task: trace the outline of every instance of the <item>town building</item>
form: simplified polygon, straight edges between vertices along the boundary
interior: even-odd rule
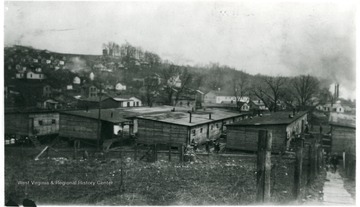
[[[232,104],[236,104],[237,101],[245,103],[247,103],[250,101],[249,97],[245,96],[241,97],[237,97],[232,93],[224,91],[210,91],[204,95],[204,103],[207,104],[223,104],[221,103],[227,104],[231,103]]]
[[[287,149],[290,145],[290,141],[296,137],[297,135],[301,133],[302,125],[303,124],[307,123],[307,111],[302,111],[297,113],[285,112],[276,112],[269,114],[265,114],[261,116],[254,117],[250,119],[239,121],[232,124],[227,124],[227,140],[226,147],[230,149],[234,149],[248,151],[257,151],[257,147],[258,137],[259,130],[272,130],[272,150],[276,152],[282,151]]]

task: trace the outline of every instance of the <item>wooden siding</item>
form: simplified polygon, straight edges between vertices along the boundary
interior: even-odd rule
[[[292,123],[288,125],[287,124],[286,131],[289,138],[293,133],[298,134],[302,133],[301,132],[302,119],[303,120],[304,120],[306,124],[307,121],[307,115],[304,116],[298,119]]]
[[[29,134],[29,123],[28,114],[5,114],[5,133],[8,134],[12,134],[28,136]]]
[[[10,134],[14,134],[24,136],[30,136],[35,135],[40,136],[56,134],[59,132],[59,113],[34,113],[30,114],[26,113],[21,114],[20,112],[16,114],[5,114],[5,133]],[[38,133],[33,133],[36,131]]]
[[[187,127],[185,126],[175,125],[168,123],[157,122],[155,121],[149,120],[139,119],[137,120],[138,124],[138,143],[150,144],[161,143],[170,143],[173,145],[185,144],[187,140],[189,131]]]
[[[34,130],[35,130],[39,133],[35,134],[38,136],[55,134],[59,133],[59,114],[57,113],[46,113],[42,114],[31,114],[29,115],[29,119],[33,121],[33,123],[32,125]],[[32,132],[32,131],[33,130],[29,131]]]
[[[285,126],[281,125],[274,125],[272,126],[266,126],[268,127],[260,126],[251,126],[253,127],[245,126],[228,126],[227,137],[227,142],[226,147],[230,149],[237,149],[247,151],[257,151],[258,135],[259,130],[266,129],[272,131],[272,147],[273,151],[279,151],[284,149],[286,145],[286,137]]]
[[[71,115],[64,114],[60,114],[60,124],[59,135],[63,137],[75,138],[88,139],[96,140],[98,137],[98,121],[95,119],[91,119],[83,117]]]
[[[351,128],[338,126],[332,126],[332,145],[331,152],[340,154],[344,151],[348,150],[349,148],[353,150],[355,150],[356,142],[355,136],[356,134],[356,130],[355,128]]]

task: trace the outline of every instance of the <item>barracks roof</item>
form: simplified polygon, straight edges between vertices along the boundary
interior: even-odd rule
[[[189,122],[190,118],[190,113],[186,111],[163,112],[161,113],[147,114],[139,116],[136,118],[150,120],[167,123],[186,126],[194,126],[202,124],[214,122],[219,121],[225,119],[236,117],[247,115],[249,113],[240,113],[223,110],[217,110],[213,109],[215,110],[199,111],[191,112],[191,123]],[[209,113],[211,113],[211,119],[209,119]]]
[[[260,117],[258,116],[251,119],[247,119],[236,122],[228,125],[229,126],[251,126],[270,125],[286,125],[290,124],[300,118],[306,114],[307,114],[307,111],[301,111],[297,113],[291,118],[288,116],[293,113],[291,112],[285,112],[281,111],[283,112],[276,112],[268,114],[264,114],[264,115]]]

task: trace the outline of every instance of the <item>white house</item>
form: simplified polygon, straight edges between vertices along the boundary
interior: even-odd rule
[[[21,71],[20,70],[17,74],[16,72],[16,78],[19,79],[23,79],[25,77],[25,73]]]
[[[344,107],[341,105],[342,104],[338,102],[334,104],[328,103],[323,106],[323,111],[332,112],[344,113],[345,111]]]
[[[115,87],[116,90],[126,90],[126,85],[120,84],[122,83],[117,83]]]
[[[174,77],[169,78],[168,83],[170,86],[179,87],[181,87],[182,83],[181,84],[180,76],[178,75],[176,76],[172,76]]]
[[[248,103],[244,103],[241,107],[241,111],[249,111],[250,109],[250,105]]]
[[[33,80],[41,80],[45,79],[45,75],[41,73],[36,73],[32,71],[28,71],[26,74],[26,79]]]
[[[51,60],[46,60],[46,64],[50,64],[51,62]]]
[[[245,103],[249,103],[250,100],[249,97],[245,96],[241,97],[237,97],[230,93],[222,91],[211,91],[207,93],[206,93],[204,97],[204,103],[220,104],[225,103],[232,103],[236,104],[236,100],[238,99],[238,101]]]
[[[133,101],[133,105],[134,107],[138,107],[142,106],[142,104],[141,100],[135,97],[130,97],[130,101],[131,99]]]
[[[95,76],[93,72],[92,71],[89,75],[90,80],[94,80]]]
[[[120,98],[116,97],[112,99],[120,103],[120,107],[132,107],[134,105],[134,101],[130,99],[124,98]]]
[[[64,61],[60,60],[59,63],[60,65],[64,65],[66,63]]]
[[[81,83],[81,79],[77,76],[75,78],[74,76],[73,83],[74,84],[80,84]]]

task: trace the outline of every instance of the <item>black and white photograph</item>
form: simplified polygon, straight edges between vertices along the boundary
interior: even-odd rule
[[[11,206],[244,206],[252,205],[289,206],[356,206],[356,50],[357,2],[350,0],[339,1],[261,0],[215,0],[211,1],[189,0],[153,0],[147,1],[126,0],[122,1],[4,1],[3,6],[3,114],[3,199],[0,205]]]

